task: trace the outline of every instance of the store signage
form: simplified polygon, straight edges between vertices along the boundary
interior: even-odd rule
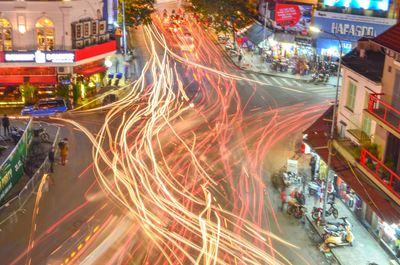
[[[342,0],[324,0],[323,4],[327,6],[342,7],[359,9],[374,10],[378,10],[387,11],[389,8],[389,0],[354,0],[350,1]]]
[[[53,52],[45,51],[45,52],[38,50],[39,51],[25,52],[4,52],[4,62],[29,62],[41,64],[48,63],[62,64],[69,63],[73,63],[75,59],[75,56],[74,52]]]
[[[299,22],[301,15],[300,7],[298,5],[284,4],[276,4],[276,8],[275,21],[278,24],[283,24],[287,26],[292,27],[296,25]]]
[[[355,41],[362,37],[375,37],[396,23],[396,20],[390,19],[361,16],[326,12],[319,11],[315,13],[314,20],[314,25],[320,28],[325,31],[335,34],[344,39],[347,40]]]

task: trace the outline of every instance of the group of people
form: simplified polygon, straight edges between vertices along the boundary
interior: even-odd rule
[[[283,211],[286,204],[287,203],[290,201],[293,203],[299,204],[300,205],[304,205],[305,203],[305,197],[302,191],[297,188],[296,188],[291,192],[289,200],[288,201],[286,190],[286,188],[282,188],[280,195],[281,202],[281,206],[280,210]]]
[[[65,166],[67,162],[67,159],[69,151],[68,139],[67,138],[63,138],[58,144],[58,146],[60,154],[60,161],[61,165]],[[55,148],[52,146],[50,149],[48,156],[48,157],[50,164],[50,172],[52,173],[54,172],[55,152]]]

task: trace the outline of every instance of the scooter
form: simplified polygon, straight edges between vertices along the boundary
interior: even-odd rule
[[[341,217],[340,219],[344,220],[342,221],[344,222],[327,222],[327,226],[326,224],[323,228],[324,229],[323,238],[325,238],[329,235],[337,235],[342,232],[346,230],[346,227],[350,227],[351,229],[351,225],[350,222],[347,221],[347,217]]]
[[[333,234],[326,237],[323,243],[321,244],[320,249],[323,251],[329,251],[331,247],[349,246],[353,246],[354,238],[354,236],[349,226],[347,226],[345,231],[341,232],[337,234]]]
[[[305,214],[307,210],[307,209],[304,205],[300,204],[293,200],[290,200],[288,203],[287,212],[289,215],[293,215],[294,217],[298,219],[302,218]]]

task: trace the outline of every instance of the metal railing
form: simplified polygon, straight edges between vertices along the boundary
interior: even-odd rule
[[[400,176],[390,169],[381,161],[373,155],[366,149],[362,147],[360,159],[360,164],[374,176],[378,180],[395,195],[400,198]]]
[[[24,213],[25,209],[24,208],[30,198],[35,192],[37,184],[38,184],[43,176],[43,174],[48,172],[49,166],[48,155],[45,159],[41,165],[19,193],[18,195],[13,198],[9,200],[3,205],[0,208],[0,226],[8,222],[12,223],[16,223],[18,219],[17,217],[18,213]],[[57,127],[57,131],[54,137],[52,145],[54,148],[58,140],[60,131],[60,127]]]
[[[400,133],[400,110],[395,109],[394,107],[386,103],[382,100],[378,98],[376,94],[370,94],[369,98],[368,107],[368,111],[375,116],[381,120],[387,125],[395,130]]]

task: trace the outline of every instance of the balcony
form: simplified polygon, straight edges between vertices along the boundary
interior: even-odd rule
[[[400,176],[386,166],[385,164],[364,148],[362,148],[361,151],[360,161],[360,165],[372,175],[374,176],[375,180],[382,184],[377,186],[383,187],[382,186],[392,193],[387,195],[393,195],[400,199]]]
[[[380,125],[397,137],[400,138],[400,110],[396,109],[387,103],[377,97],[379,95],[370,94],[368,105],[367,113]]]
[[[347,138],[343,138],[341,139],[335,139],[333,143],[334,149],[341,155],[348,165],[352,165],[356,168],[360,170],[363,174],[365,176],[382,190],[390,197],[400,205],[400,177],[375,156],[374,153],[377,153],[377,146],[374,144],[366,143],[360,146]]]

